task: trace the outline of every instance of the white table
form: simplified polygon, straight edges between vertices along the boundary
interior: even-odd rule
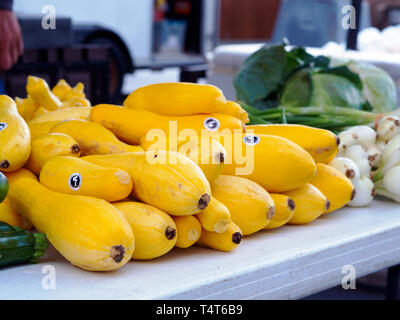
[[[341,284],[343,276],[342,267],[349,264],[355,267],[357,277],[400,263],[400,205],[391,202],[376,201],[367,209],[346,208],[334,213],[324,216],[310,224],[301,226],[288,226],[272,231],[264,231],[246,238],[237,249],[229,254],[198,247],[187,249],[175,249],[165,256],[153,261],[141,262],[130,262],[118,271],[107,273],[97,273],[84,271],[72,266],[53,250],[48,251],[44,259],[39,264],[4,268],[0,270],[0,299],[208,299],[296,299]],[[42,285],[42,268],[47,265],[54,266],[56,271],[56,289],[43,290]]]

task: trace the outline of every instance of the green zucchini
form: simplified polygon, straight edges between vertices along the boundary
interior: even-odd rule
[[[44,253],[48,246],[48,241],[45,234],[41,233],[33,233],[16,226],[11,226],[4,222],[0,222],[0,267],[13,264],[20,264],[29,262],[35,264]]]
[[[8,186],[8,181],[5,175],[1,172],[0,173],[0,204],[6,197],[8,192],[9,184]]]

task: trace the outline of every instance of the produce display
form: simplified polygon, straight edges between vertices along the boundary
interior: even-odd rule
[[[241,105],[249,114],[250,124],[270,124],[279,123],[301,124],[314,127],[328,129],[337,133],[351,126],[364,125],[371,125],[383,115],[389,115],[398,113],[395,83],[387,73],[379,68],[370,64],[361,62],[335,60],[325,56],[312,56],[302,47],[290,48],[284,44],[278,45],[267,44],[247,58],[234,79],[236,93]]]
[[[92,106],[86,98],[83,85],[71,86],[61,79],[53,89],[41,78],[28,76],[26,98],[0,97],[0,265],[35,262],[47,246],[47,239],[58,252],[73,265],[89,271],[109,271],[119,269],[131,260],[153,260],[178,248],[185,249],[196,245],[220,251],[233,251],[238,245],[246,246],[246,237],[255,233],[281,228],[288,224],[306,224],[348,205],[368,205],[377,192],[400,202],[400,190],[397,182],[400,177],[400,120],[393,115],[376,117],[376,131],[367,125],[348,127],[342,119],[337,127],[347,127],[338,135],[321,126],[313,127],[304,124],[268,124],[259,110],[255,106],[270,99],[295,102],[290,90],[297,80],[293,78],[285,87],[281,80],[296,69],[296,78],[305,75],[321,87],[328,81],[338,81],[332,92],[333,97],[343,88],[349,91],[340,97],[352,98],[346,106],[336,107],[337,95],[329,107],[357,112],[372,113],[360,110],[382,103],[382,99],[369,99],[371,92],[359,86],[368,76],[355,76],[350,67],[328,67],[328,61],[322,58],[311,58],[300,49],[292,50],[280,56],[275,53],[283,49],[278,46],[265,49],[247,62],[256,66],[260,53],[276,70],[276,78],[265,77],[262,83],[240,88],[251,74],[238,75],[238,97],[254,107],[227,100],[219,89],[211,85],[180,83],[162,83],[143,87],[131,93],[121,106],[104,104]],[[323,93],[314,92],[319,86],[314,84],[315,88],[300,104],[322,101]],[[295,105],[296,110],[308,110],[322,122],[315,108]],[[265,85],[276,85],[266,93]],[[278,108],[283,119],[289,116]],[[386,109],[393,109],[388,98]],[[22,245],[14,248],[16,242]]]

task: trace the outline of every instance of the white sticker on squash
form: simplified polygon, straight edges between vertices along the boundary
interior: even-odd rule
[[[257,145],[259,143],[260,139],[258,136],[254,135],[247,135],[243,137],[243,141],[246,145],[251,146]]]
[[[0,131],[4,130],[8,125],[9,124],[0,122]]]
[[[68,181],[69,185],[72,190],[77,191],[80,189],[82,181],[82,178],[80,173],[75,173],[71,174]]]
[[[210,117],[206,119],[205,119],[203,123],[204,126],[207,130],[211,131],[215,131],[219,129],[220,125],[220,124],[219,120],[215,118]]]

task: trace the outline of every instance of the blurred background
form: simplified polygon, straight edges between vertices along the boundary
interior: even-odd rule
[[[25,54],[19,65],[5,75],[7,91],[14,95],[20,94],[17,88],[28,72],[47,74],[47,79],[52,85],[61,74],[71,82],[84,81],[90,97],[95,102],[107,100],[118,104],[125,95],[141,85],[162,81],[204,81],[210,68],[208,63],[212,62],[214,49],[219,46],[230,44],[253,44],[271,42],[282,42],[284,38],[294,45],[339,50],[347,48],[368,51],[400,52],[399,28],[400,20],[400,0],[370,0],[366,1],[336,0],[147,0],[84,0],[59,1],[55,0],[14,0],[14,11],[18,14],[24,38]],[[359,7],[356,32],[351,35],[342,25],[346,12],[342,12],[344,6],[352,4]],[[42,29],[41,22],[47,17],[47,5],[54,6],[56,17],[56,29]],[[101,72],[101,59],[106,54],[109,72],[101,78],[107,83],[102,84],[90,79],[92,74]],[[93,61],[92,70],[83,70],[79,60]],[[55,65],[50,58],[53,54],[63,65]],[[101,48],[107,48],[107,53],[101,53]],[[39,72],[44,66],[46,72]]]

